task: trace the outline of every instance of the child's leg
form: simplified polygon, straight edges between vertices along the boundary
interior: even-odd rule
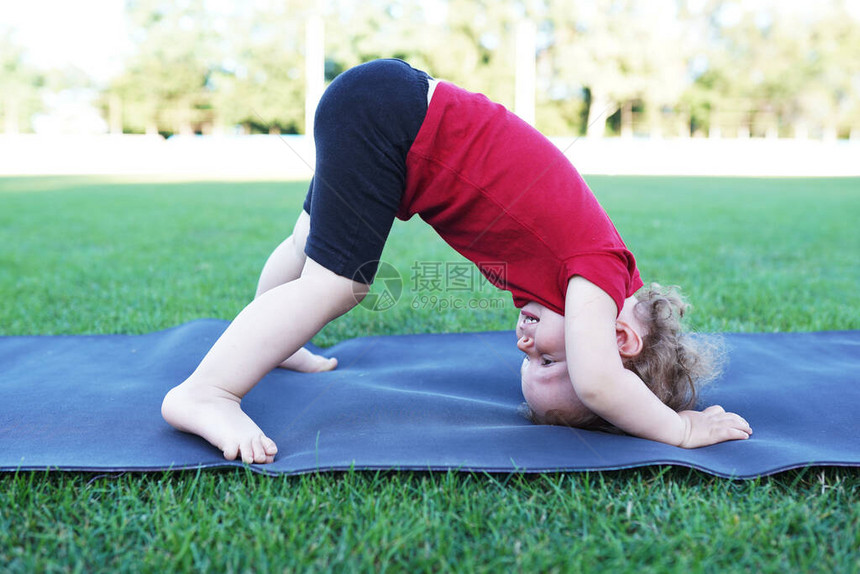
[[[300,276],[306,260],[304,249],[310,226],[310,216],[303,209],[296,223],[292,234],[278,246],[268,258],[259,278],[256,296],[258,297],[273,288],[296,279]]]
[[[310,216],[303,209],[294,227],[293,233],[277,247],[269,257],[261,273],[257,289],[256,298],[276,287],[297,279],[300,275],[307,259],[304,250],[310,226]],[[337,359],[324,357],[313,353],[302,347],[281,363],[280,367],[301,372],[317,372],[331,370],[337,366]]]
[[[162,405],[162,413],[166,421],[179,430],[199,435],[223,451],[225,458],[232,460],[239,456],[247,463],[271,462],[278,448],[240,408],[241,399],[262,377],[305,343],[327,323],[352,308],[367,291],[368,286],[337,275],[308,259],[301,275],[298,279],[273,288],[258,297],[241,312],[215,344],[191,376],[167,394]]]
[[[327,89],[318,107],[314,132],[316,152],[315,174],[306,199],[306,210],[313,218],[313,227],[307,235],[305,250],[308,256],[299,278],[281,284],[294,274],[297,238],[275,254],[260,280],[262,294],[246,307],[219,339],[190,378],[168,393],[161,408],[164,418],[176,428],[199,435],[221,449],[227,459],[240,455],[246,462],[270,462],[278,448],[240,408],[241,398],[270,370],[292,355],[329,321],[353,307],[369,287],[351,280],[361,269],[370,280],[401,201],[406,175],[406,156],[425,118],[428,76],[400,62],[390,60],[365,64],[338,76]]]

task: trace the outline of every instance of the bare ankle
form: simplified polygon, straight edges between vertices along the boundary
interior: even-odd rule
[[[272,463],[278,447],[241,409],[240,400],[237,396],[216,386],[197,383],[190,385],[184,383],[172,389],[165,395],[162,405],[162,415],[166,422],[178,430],[198,435],[222,451],[227,460],[239,458],[248,463]]]

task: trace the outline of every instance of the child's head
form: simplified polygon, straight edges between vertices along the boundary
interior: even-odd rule
[[[676,288],[653,285],[639,291],[624,307],[618,317],[641,336],[642,346],[633,354],[619,350],[625,368],[637,374],[660,400],[676,411],[692,408],[696,404],[698,386],[718,376],[721,369],[722,353],[717,339],[692,336],[684,331],[681,320],[689,307]],[[527,402],[523,407],[523,415],[538,424],[553,424],[604,430],[615,430],[610,424],[590,411],[579,401],[572,387],[564,360],[563,317],[544,308],[530,309],[528,305],[523,308],[517,327],[518,347],[527,354],[522,370],[522,388]]]

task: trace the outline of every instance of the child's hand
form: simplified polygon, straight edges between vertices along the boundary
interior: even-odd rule
[[[730,440],[740,440],[747,439],[752,434],[752,430],[746,420],[734,413],[726,412],[721,406],[715,405],[701,411],[682,411],[678,413],[684,423],[684,437],[678,446],[685,448],[696,448]]]

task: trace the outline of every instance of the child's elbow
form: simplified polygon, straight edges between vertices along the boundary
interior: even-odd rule
[[[589,365],[579,365],[575,368],[571,368],[569,373],[577,396],[586,406],[595,411],[601,412],[607,408],[612,408],[618,396],[624,393],[627,372],[622,365],[604,364],[593,364]]]

